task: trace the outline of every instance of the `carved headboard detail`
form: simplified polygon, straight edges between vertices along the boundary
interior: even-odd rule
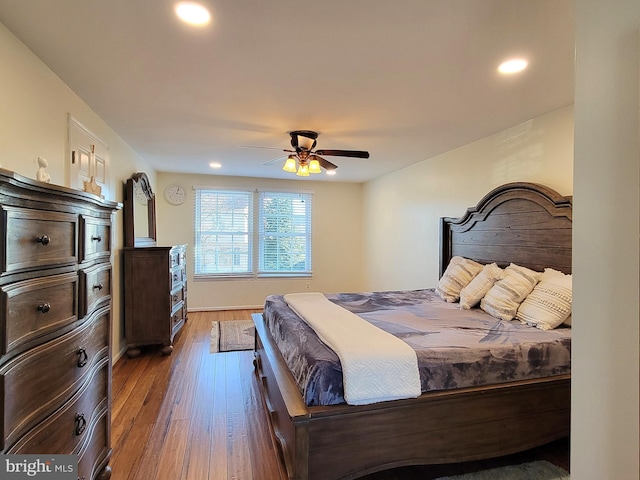
[[[476,206],[469,208],[461,218],[442,217],[440,227],[440,277],[442,275],[452,257],[457,255],[472,259],[484,264],[496,262],[501,268],[513,263],[541,272],[544,268],[551,268],[571,274],[572,245],[572,197],[562,195],[543,185],[522,182],[506,184],[496,188],[483,197]]]

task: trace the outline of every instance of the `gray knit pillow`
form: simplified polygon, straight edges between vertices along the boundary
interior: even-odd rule
[[[511,263],[505,270],[505,277],[494,284],[481,301],[481,309],[493,316],[502,320],[512,320],[516,315],[519,306],[522,302],[533,289],[539,279],[541,273]]]
[[[455,302],[459,299],[461,290],[482,270],[483,265],[472,260],[457,256],[453,256],[437,287],[435,293],[448,303]]]

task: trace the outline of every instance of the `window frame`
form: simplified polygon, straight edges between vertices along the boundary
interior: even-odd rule
[[[312,265],[312,251],[313,193],[308,191],[303,192],[278,189],[247,189],[228,187],[194,186],[195,194],[193,223],[194,227],[194,280],[240,279],[245,278],[309,278],[313,276]],[[248,250],[249,260],[247,272],[223,272],[217,273],[199,272],[199,264],[201,241],[198,240],[200,233],[198,216],[201,208],[200,199],[201,192],[212,192],[216,194],[236,193],[249,195],[250,201],[248,232]],[[260,202],[264,195],[283,196],[290,197],[294,195],[303,195],[305,199],[305,219],[306,229],[305,270],[289,270],[271,271],[262,269],[262,231],[261,227],[263,214]]]
[[[312,276],[312,246],[313,194],[305,192],[291,192],[275,190],[264,190],[258,192],[256,212],[259,222],[257,234],[256,276],[261,277],[308,277]],[[272,232],[275,236],[283,239],[287,238],[304,237],[304,256],[305,268],[302,270],[269,270],[265,269],[265,257],[266,253],[264,244],[266,235],[264,228],[266,221],[263,202],[263,198],[269,195],[275,197],[291,199],[297,197],[303,197],[302,203],[304,204],[304,233],[286,232]],[[291,212],[290,219],[295,216],[295,212]],[[298,227],[302,226],[299,222]]]
[[[230,278],[253,277],[254,252],[252,240],[255,221],[253,217],[254,207],[255,202],[253,192],[249,190],[196,187],[193,222],[194,228],[194,279],[207,278]],[[202,251],[201,228],[200,214],[201,216],[201,196],[203,192],[222,196],[226,194],[246,197],[248,210],[246,225],[247,246],[246,251],[247,257],[247,267],[245,271],[205,272],[200,272]],[[242,231],[235,231],[229,230],[228,232],[222,231],[218,234],[237,235],[243,235]]]

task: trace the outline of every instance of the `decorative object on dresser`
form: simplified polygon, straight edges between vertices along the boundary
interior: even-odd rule
[[[85,191],[96,195],[101,197],[102,187],[96,183],[96,179],[95,176],[91,176],[89,180],[84,180],[83,184],[84,188],[84,192]]]
[[[50,182],[51,178],[46,169],[48,166],[48,161],[42,157],[38,157],[37,160],[38,167],[36,175],[36,180],[43,182],[48,183]]]
[[[120,205],[84,192],[29,179],[0,168],[0,198],[2,214],[2,268],[0,274],[0,295],[2,330],[0,346],[1,408],[1,450],[3,454],[78,454],[78,478],[106,480],[112,475],[108,463],[111,456],[111,319],[112,231],[114,216]]]
[[[187,320],[186,245],[164,246],[156,246],[155,197],[146,174],[137,172],[126,182],[124,200],[124,218],[125,248],[123,252],[124,262],[124,288],[125,332],[127,344],[127,355],[133,358],[141,353],[140,347],[148,345],[162,345],[162,354],[169,355],[173,349],[173,339]]]

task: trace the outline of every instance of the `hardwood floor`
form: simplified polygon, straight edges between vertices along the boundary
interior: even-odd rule
[[[270,432],[253,372],[253,356],[251,351],[210,354],[209,347],[211,322],[235,319],[249,319],[254,310],[190,312],[188,322],[176,338],[172,356],[161,356],[159,348],[148,348],[139,358],[131,359],[124,356],[114,366],[113,379],[112,448],[112,480],[228,480],[284,480],[286,476]],[[362,478],[369,480],[424,480],[537,459],[544,459],[569,470],[568,441],[563,440],[529,452],[487,461],[441,466],[406,467],[373,474]]]

